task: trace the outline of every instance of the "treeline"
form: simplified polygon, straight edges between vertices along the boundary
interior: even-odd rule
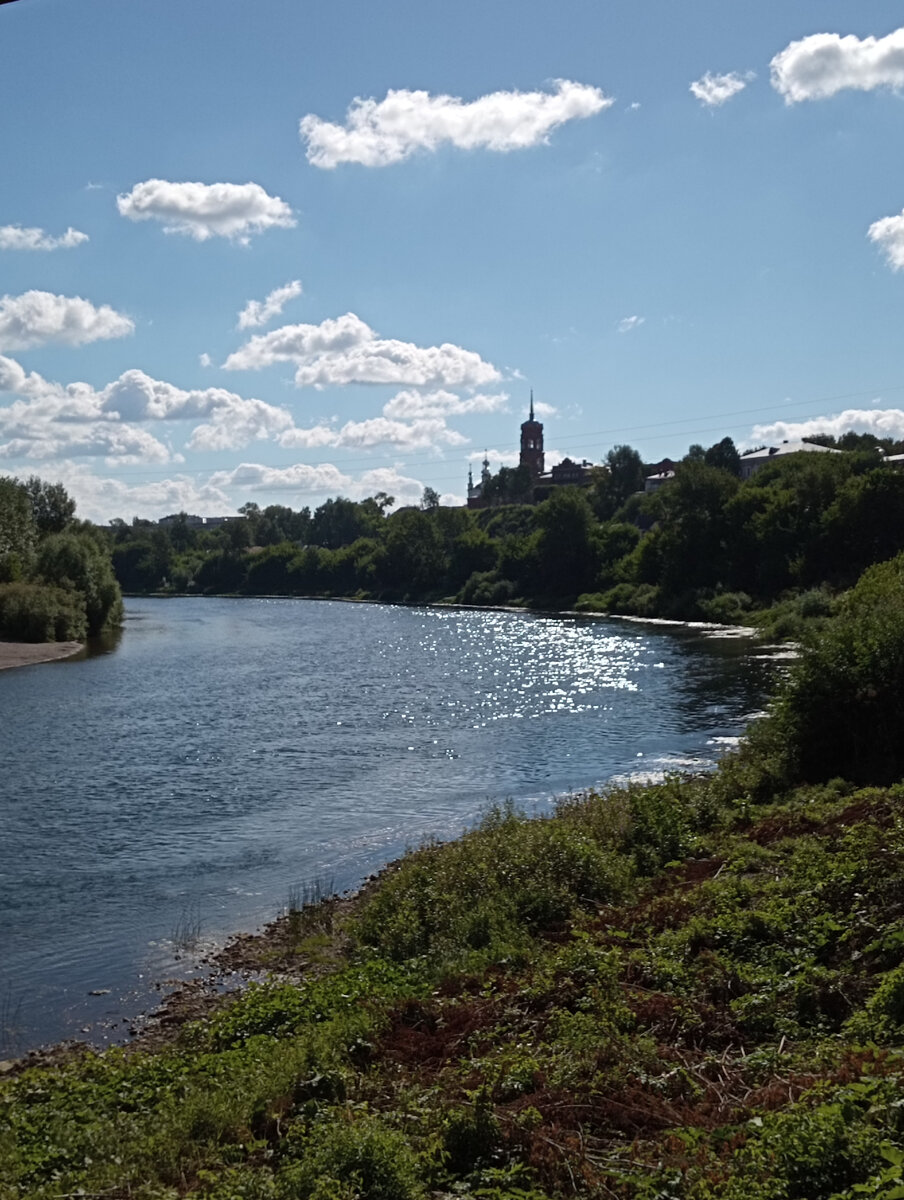
[[[875,438],[845,434],[846,453],[810,452],[778,457],[745,482],[740,479],[741,458],[729,437],[707,449],[695,445],[655,493],[642,492],[645,465],[631,447],[615,447],[587,487],[557,487],[539,504],[498,503],[481,510],[442,507],[428,488],[421,506],[390,511],[392,498],[383,494],[361,501],[333,498],[314,511],[246,504],[242,518],[212,530],[193,528],[184,513],[167,526],[118,522],[113,527],[113,563],[125,591],[344,596],[409,601],[448,600],[477,605],[522,604],[732,622],[768,611],[777,633],[792,635],[799,620],[829,613],[834,594],[851,586],[866,567],[904,550],[904,476],[882,462]],[[490,492],[498,498],[520,483],[503,469]]]
[[[82,640],[119,624],[122,618],[122,594],[112,568],[108,535],[101,529],[75,518],[75,504],[61,484],[48,483],[34,476],[24,481],[9,477],[0,477],[0,639],[36,642]]]

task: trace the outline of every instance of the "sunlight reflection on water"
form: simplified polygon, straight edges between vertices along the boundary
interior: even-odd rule
[[[548,806],[553,796],[616,777],[706,766],[742,728],[747,714],[761,708],[772,665],[749,656],[743,643],[624,623],[499,611],[425,609],[296,600],[130,600],[125,635],[112,654],[0,674],[0,705],[4,731],[0,817],[6,840],[0,868],[0,989],[30,999],[19,1038],[27,1044],[87,1028],[102,1039],[155,975],[172,969],[165,949],[186,910],[198,911],[205,940],[257,924],[279,911],[290,888],[316,876],[346,888],[426,836],[453,837],[491,802],[511,797],[532,811]],[[102,1004],[85,996],[100,986],[113,989]]]

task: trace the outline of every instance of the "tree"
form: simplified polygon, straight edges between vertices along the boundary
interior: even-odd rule
[[[75,512],[76,503],[68,494],[61,483],[46,483],[36,476],[31,476],[26,480],[24,487],[30,501],[35,525],[40,535],[62,532],[71,522]]]
[[[36,559],[35,572],[37,579],[51,585],[79,593],[84,600],[88,636],[96,635],[106,628],[120,624],[122,617],[122,598],[109,557],[88,533],[68,533],[50,534],[40,545]]]
[[[24,573],[33,553],[37,533],[30,501],[26,488],[16,479],[9,477],[0,477],[0,582],[16,580]]]
[[[610,491],[616,509],[624,503],[630,495],[643,489],[644,483],[644,473],[642,460],[639,453],[628,445],[617,445],[607,453],[606,462],[610,477]]]
[[[740,477],[740,456],[732,439],[726,436],[717,443],[709,447],[704,454],[704,462],[709,466],[724,470],[736,476]]]
[[[590,504],[584,493],[577,487],[562,487],[555,490],[548,500],[539,505],[536,511],[536,520],[539,531],[537,551],[541,588],[549,595],[576,596],[592,587],[597,572],[597,561],[591,536],[594,520]]]
[[[438,492],[430,486],[425,486],[422,494],[422,498],[420,504],[421,509],[425,511],[436,510],[440,505],[440,497]]]
[[[754,740],[782,750],[791,782],[819,783],[840,776],[862,785],[884,785],[899,781],[904,773],[904,554],[868,569],[842,601],[839,611],[813,638],[808,639],[767,722]]]

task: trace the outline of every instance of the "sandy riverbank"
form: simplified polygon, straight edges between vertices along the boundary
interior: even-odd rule
[[[69,658],[79,653],[83,648],[82,644],[74,641],[50,643],[21,643],[0,641],[0,670]]]

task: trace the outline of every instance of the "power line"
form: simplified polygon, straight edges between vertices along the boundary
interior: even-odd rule
[[[557,447],[566,450],[579,448],[586,452],[600,446],[594,439],[609,438],[691,425],[701,421],[720,421],[720,425],[710,425],[700,428],[678,428],[644,437],[645,441],[660,442],[680,436],[691,437],[715,433],[726,433],[725,421],[731,418],[796,409],[799,419],[826,414],[805,411],[812,408],[875,395],[879,393],[904,392],[904,384],[813,398],[804,402],[792,401],[739,410],[730,410],[691,417],[682,417],[636,425],[605,428],[567,438],[559,442]],[[205,468],[175,471],[171,468],[162,470],[129,472],[111,477],[120,480],[162,479],[175,474],[192,478],[202,475],[208,476],[219,471],[228,472],[230,468]],[[404,461],[398,469],[407,471],[434,466],[440,461],[449,463],[450,474],[432,477],[438,481],[449,481],[464,473],[456,467],[455,476],[451,474],[451,459],[424,458]],[[376,462],[369,457],[345,460],[337,470],[364,468],[372,470],[395,469],[398,462],[386,459]],[[500,445],[489,445],[485,448],[504,455],[513,453],[511,441]],[[298,464],[295,458],[282,463],[271,462],[266,465],[275,471]],[[481,451],[475,449],[466,456],[468,460]]]

